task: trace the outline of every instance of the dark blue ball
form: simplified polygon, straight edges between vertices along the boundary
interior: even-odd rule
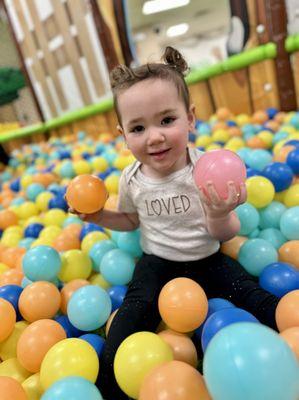
[[[276,114],[278,113],[278,109],[273,107],[268,107],[270,108],[267,108],[266,112],[267,112],[269,119],[273,119]]]
[[[60,150],[59,152],[59,156],[60,160],[67,159],[71,158],[71,153],[67,150]]]
[[[286,161],[288,165],[292,170],[294,174],[299,174],[299,147],[297,147],[288,154],[287,159]]]
[[[194,133],[190,132],[189,133],[188,138],[189,142],[194,143],[195,143],[197,137]]]
[[[293,139],[291,140],[290,140],[286,142],[285,142],[283,146],[292,145],[297,147],[298,145],[299,147],[299,140]]]
[[[276,262],[270,264],[264,268],[259,278],[259,282],[261,287],[271,293],[280,298],[289,292],[295,290],[299,290],[299,271],[295,267],[290,264],[282,262]]]
[[[44,227],[44,225],[39,223],[31,223],[33,224],[29,224],[25,229],[24,234],[25,238],[38,238],[39,236],[39,234]]]
[[[263,172],[263,176],[270,180],[273,184],[276,192],[280,192],[285,190],[292,184],[293,178],[293,172],[289,165],[279,162],[273,162],[265,167],[262,172]]]
[[[95,350],[98,356],[99,357],[100,357],[104,349],[105,344],[105,340],[100,336],[96,334],[89,333],[81,336],[79,338],[88,342]]]
[[[20,178],[18,178],[14,180],[10,183],[10,189],[15,192],[19,192],[20,188]]]
[[[51,209],[55,208],[64,210],[65,211],[69,210],[68,209],[68,205],[64,198],[60,195],[58,195],[49,200],[48,207],[50,209]]]
[[[20,296],[23,290],[24,289],[20,286],[16,285],[7,285],[0,287],[0,298],[2,298],[10,302],[14,308],[16,312],[18,320],[22,319],[20,314],[18,305],[19,299]]]
[[[104,232],[104,229],[98,225],[93,223],[85,223],[82,228],[80,233],[80,237],[79,238],[81,242],[87,234],[94,231],[99,231]]]
[[[127,292],[127,286],[123,285],[116,285],[107,289],[107,293],[109,294],[112,304],[112,312],[120,307],[123,302],[125,296]]]
[[[258,176],[263,174],[260,173],[262,172],[255,169],[248,167],[247,166],[246,173],[247,178],[249,178],[253,176]]]
[[[227,126],[232,127],[237,126],[237,123],[236,122],[232,120],[227,120],[229,121],[226,121]]]
[[[55,317],[55,321],[59,323],[62,326],[66,333],[68,339],[69,338],[82,336],[85,332],[80,330],[73,326],[66,315],[61,315],[57,317]]]

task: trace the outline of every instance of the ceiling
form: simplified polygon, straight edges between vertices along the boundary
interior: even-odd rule
[[[129,23],[131,27],[131,31],[133,35],[149,28],[164,31],[170,26],[186,22],[190,25],[187,33],[183,35],[185,39],[195,35],[199,38],[212,37],[223,34],[228,31],[230,15],[229,0],[191,0],[188,5],[174,9],[150,15],[144,15],[141,10],[145,0],[127,0],[127,12]]]

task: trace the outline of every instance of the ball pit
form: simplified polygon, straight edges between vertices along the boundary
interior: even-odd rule
[[[23,400],[23,387],[29,399],[56,399],[60,390],[68,397],[102,400],[102,396],[94,385],[98,371],[99,361],[112,320],[123,300],[134,271],[136,260],[142,255],[139,230],[128,232],[107,231],[93,223],[84,223],[77,216],[70,214],[64,197],[72,180],[82,181],[86,174],[100,179],[107,192],[101,191],[101,199],[84,194],[81,204],[86,206],[86,198],[96,199],[94,208],[84,209],[72,207],[81,212],[93,212],[103,207],[113,210],[117,209],[120,172],[135,159],[129,150],[124,147],[124,140],[109,133],[100,134],[98,139],[88,137],[83,131],[75,135],[52,138],[46,143],[35,143],[13,151],[10,164],[0,176],[0,397]],[[270,331],[260,324],[239,325],[234,317],[223,317],[220,331],[208,325],[208,318],[237,313],[239,309],[225,299],[209,299],[192,283],[187,287],[170,281],[173,292],[164,287],[159,301],[163,327],[158,335],[142,331],[130,338],[133,351],[124,341],[114,367],[120,385],[131,397],[143,399],[158,399],[163,390],[165,400],[210,399],[220,393],[233,400],[234,390],[244,399],[244,390],[239,394],[240,380],[230,381],[237,375],[253,398],[265,398],[278,381],[277,391],[271,394],[271,399],[295,400],[293,353],[299,355],[298,344],[299,236],[298,225],[299,211],[299,134],[298,113],[282,113],[275,109],[259,110],[252,115],[242,114],[234,116],[227,108],[220,108],[208,121],[197,121],[195,131],[190,134],[190,146],[205,150],[210,158],[211,150],[230,151],[245,164],[241,179],[246,181],[248,200],[236,209],[241,225],[237,236],[221,245],[222,251],[240,262],[252,274],[258,279],[262,287],[281,298],[277,312],[277,323],[283,343]],[[196,370],[197,354],[191,339],[193,329],[198,341],[210,328],[204,359],[204,377]],[[251,356],[246,372],[229,364],[227,331],[236,341],[233,354],[245,360]],[[263,364],[257,349],[267,351],[269,364]],[[155,354],[165,364],[154,366],[150,360]],[[2,375],[7,375],[7,390],[1,383]],[[242,340],[241,332],[246,332],[247,349]],[[129,369],[136,380],[127,379]],[[194,299],[189,305],[186,292]],[[225,327],[227,320],[234,320],[232,324]],[[83,364],[84,373],[76,368]],[[285,343],[293,350],[291,356]]]

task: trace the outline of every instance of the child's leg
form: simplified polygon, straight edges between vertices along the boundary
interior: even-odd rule
[[[114,376],[113,365],[115,354],[122,341],[130,335],[139,331],[155,331],[161,319],[158,310],[158,298],[160,290],[166,282],[167,278],[163,274],[163,264],[162,260],[154,256],[150,256],[144,255],[136,265],[132,282],[130,283],[128,291],[123,303],[116,314],[111,325],[104,349],[103,355],[100,361],[100,369],[97,384],[105,400],[116,400],[129,399],[118,386]]]
[[[213,262],[208,262],[207,266],[201,266],[203,273],[200,273],[197,282],[201,284],[206,293],[209,298],[214,297],[221,297],[230,301],[238,307],[242,308],[250,312],[262,323],[276,330],[275,311],[279,300],[280,299],[266,291],[259,286],[257,279],[252,276],[235,260],[219,252],[209,259]]]

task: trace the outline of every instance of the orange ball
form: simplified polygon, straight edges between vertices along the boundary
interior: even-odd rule
[[[230,240],[227,241],[222,243],[221,248],[222,253],[226,254],[227,255],[236,260],[238,259],[238,255],[241,247],[247,239],[246,237],[242,236],[236,236]]]
[[[277,306],[275,315],[276,319],[277,326],[280,332],[281,332],[289,328],[295,327],[299,327],[299,290],[295,290],[288,293],[281,298]]]
[[[14,379],[10,377],[6,376],[0,376],[0,399],[3,400],[27,400],[27,396],[25,391],[20,383]]]
[[[231,138],[232,137],[242,137],[242,132],[240,128],[236,126],[233,126],[228,128],[228,132]]]
[[[1,320],[0,329],[0,342],[1,342],[8,338],[12,332],[13,332],[16,321],[16,313],[14,308],[11,303],[6,300],[2,298],[0,298],[0,322]]]
[[[58,252],[62,252],[73,249],[80,249],[81,247],[81,243],[78,237],[66,234],[62,231],[56,238],[53,242],[52,247],[58,251]]]
[[[286,115],[286,113],[281,111],[282,112],[278,112],[274,117],[274,120],[278,122],[280,124],[284,122],[284,119]]]
[[[141,386],[138,399],[142,400],[212,400],[209,394],[202,376],[197,370],[184,362],[174,360],[158,366],[151,370],[146,376]]]
[[[78,212],[87,214],[91,214],[96,212],[103,208],[107,198],[107,192],[103,181],[97,177],[90,175],[86,174],[82,174],[73,179],[70,183],[67,188],[66,195],[66,199],[70,207]]]
[[[263,140],[257,136],[253,136],[252,138],[248,139],[246,143],[248,147],[256,149],[266,149],[267,147],[267,146]]]
[[[22,271],[18,269],[14,268],[3,272],[0,276],[0,288],[1,286],[10,285],[17,285],[21,286],[21,283],[23,279],[24,275]]]
[[[174,360],[176,360],[184,362],[190,365],[195,368],[197,365],[198,360],[197,353],[195,346],[191,339],[187,336],[183,334],[167,329],[157,334],[172,348]]]
[[[293,328],[289,328],[280,333],[280,335],[287,343],[295,354],[298,360],[299,360],[299,327],[291,327]]]
[[[286,145],[282,147],[281,148],[276,155],[275,153],[272,161],[279,162],[285,163],[288,155],[291,151],[295,149],[295,146],[291,145]]]
[[[106,323],[105,330],[106,337],[108,336],[109,330],[111,326],[113,320],[118,310],[119,309],[117,309],[113,311],[110,316]]]
[[[292,264],[298,269],[299,269],[299,240],[293,240],[285,242],[278,250],[279,257],[279,261],[280,261]]]
[[[218,111],[217,109],[216,113],[218,120],[224,120],[224,121],[230,118],[231,116],[231,114],[228,108],[224,107],[220,107],[222,108],[218,108]]]
[[[26,249],[22,248],[14,247],[9,247],[3,251],[0,257],[1,261],[2,262],[7,265],[11,268],[15,268],[17,265],[18,259],[23,256],[26,252]]]
[[[41,319],[43,320],[36,321],[29,325],[22,333],[17,344],[17,359],[24,368],[33,373],[39,372],[43,359],[50,348],[59,341],[66,339],[66,333],[62,326],[56,321],[48,319]]]
[[[61,300],[60,292],[55,285],[49,282],[42,281],[38,281],[31,284],[24,288],[20,296],[19,301],[19,309],[23,317],[26,321],[33,322],[42,319],[52,318],[56,314],[59,309]]]
[[[69,225],[63,229],[63,231],[65,234],[73,236],[78,238],[79,239],[82,228],[82,225],[75,223]]]
[[[4,230],[5,229],[10,226],[17,225],[18,223],[18,219],[16,215],[13,211],[8,209],[5,209],[0,211],[0,229]]]
[[[91,283],[86,280],[82,279],[75,279],[65,284],[61,291],[61,303],[60,307],[61,311],[65,314],[67,314],[67,307],[69,300],[74,292],[78,289]]]
[[[205,293],[201,286],[194,281],[188,278],[177,278],[168,282],[161,290],[158,301],[159,310],[161,317],[168,327],[175,331],[183,333],[193,331],[201,325],[205,319],[208,311],[208,301]]]
[[[254,123],[263,124],[269,119],[268,115],[265,111],[261,110],[259,110],[255,112],[254,113],[252,116],[252,120]]]

